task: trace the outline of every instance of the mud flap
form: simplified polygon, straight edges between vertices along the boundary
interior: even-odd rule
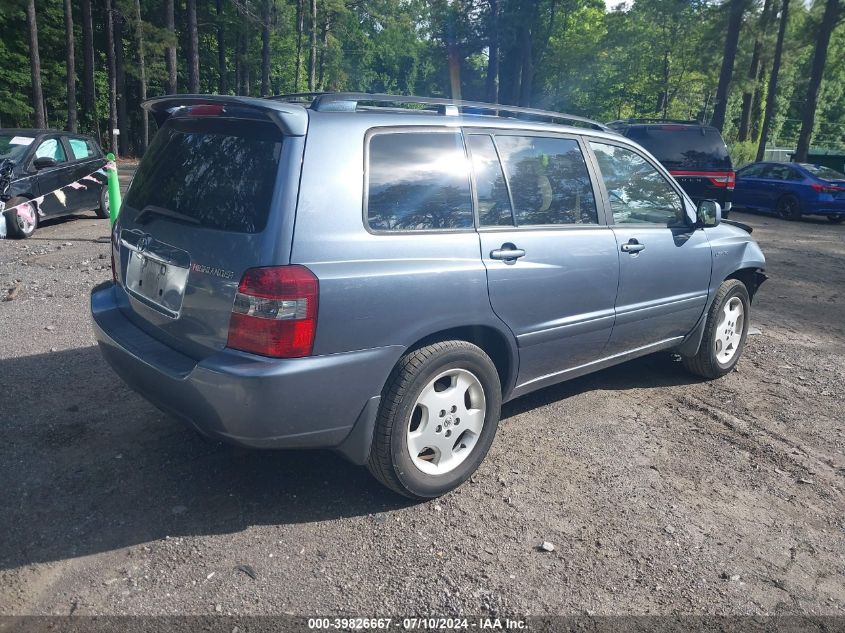
[[[342,443],[334,449],[356,465],[365,465],[368,460],[374,432],[375,423],[380,403],[380,396],[374,396],[368,400],[358,417],[352,430]]]

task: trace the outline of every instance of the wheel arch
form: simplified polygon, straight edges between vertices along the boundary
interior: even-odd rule
[[[762,269],[756,266],[752,266],[739,269],[728,275],[723,281],[730,279],[735,279],[741,281],[747,288],[749,295],[749,300],[753,301],[755,295],[760,286],[767,278]]]
[[[489,325],[470,325],[447,328],[422,336],[407,348],[404,354],[439,341],[452,340],[463,340],[479,346],[492,360],[497,370],[502,388],[502,398],[504,402],[515,386],[518,364],[518,353],[515,341],[499,329]]]

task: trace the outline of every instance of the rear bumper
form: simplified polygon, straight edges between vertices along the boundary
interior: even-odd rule
[[[125,317],[116,304],[114,285],[110,282],[93,289],[91,296],[91,309],[96,337],[103,356],[119,376],[132,388],[161,409],[189,423],[203,434],[233,443],[256,448],[337,448],[360,464],[366,459],[378,398],[387,376],[402,352],[401,347],[394,346],[299,359],[270,359],[225,348],[199,362],[171,348],[141,330]]]

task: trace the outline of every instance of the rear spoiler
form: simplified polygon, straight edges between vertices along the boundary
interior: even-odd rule
[[[233,106],[234,108],[250,110],[255,114],[262,114],[278,125],[284,134],[291,136],[304,136],[307,130],[308,122],[308,112],[302,105],[248,97],[220,95],[169,95],[148,100],[142,103],[142,107],[151,113],[159,128],[172,115],[181,109],[192,106],[207,105]]]

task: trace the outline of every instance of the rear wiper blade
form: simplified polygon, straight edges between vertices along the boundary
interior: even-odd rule
[[[135,218],[136,223],[144,224],[143,218],[150,220],[155,216],[160,216],[197,225],[202,224],[199,220],[191,216],[175,211],[166,208],[153,205],[147,205]]]

